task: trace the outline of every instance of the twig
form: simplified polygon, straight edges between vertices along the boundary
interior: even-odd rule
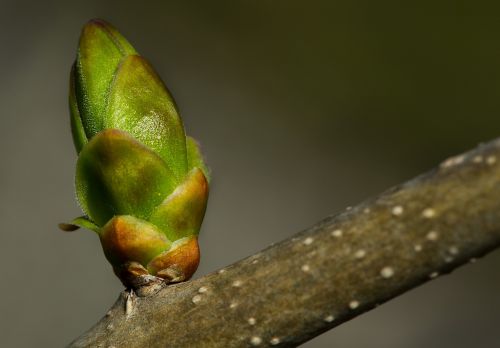
[[[485,254],[500,245],[500,139],[463,155],[448,159],[437,168],[354,208],[328,218],[309,229],[230,266],[196,280],[163,288],[148,296],[137,297],[131,302],[127,302],[127,292],[123,293],[106,316],[87,332],[73,342],[70,347],[195,347],[296,346],[404,292]],[[124,303],[133,304],[126,313]]]

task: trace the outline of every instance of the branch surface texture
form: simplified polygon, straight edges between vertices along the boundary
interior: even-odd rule
[[[500,138],[469,152],[446,160],[437,168],[340,214],[329,217],[311,228],[232,265],[196,280],[165,287],[145,289],[135,297],[124,291],[112,308],[95,326],[71,343],[70,347],[288,347],[296,346],[408,290],[482,256],[500,245]]]

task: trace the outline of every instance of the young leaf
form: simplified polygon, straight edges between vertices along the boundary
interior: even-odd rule
[[[186,139],[187,156],[188,164],[188,171],[189,171],[196,167],[200,168],[209,183],[211,178],[210,176],[210,172],[204,161],[204,159],[199,147],[199,145],[196,140],[189,136],[187,136]]]
[[[75,65],[73,65],[71,70],[70,77],[69,99],[70,115],[70,122],[74,145],[76,149],[77,153],[79,153],[83,147],[88,141],[82,122],[81,117],[76,98],[75,89]]]
[[[160,228],[167,236],[171,240],[176,240],[187,236],[198,235],[205,212],[208,196],[208,184],[204,175],[199,168],[194,168],[188,175],[185,181],[175,189],[175,191],[168,196],[163,203],[154,210],[148,220]]]
[[[109,129],[101,132],[94,136],[81,152],[77,164],[76,183],[77,197],[85,213],[101,227],[115,215],[133,215],[142,219],[147,219],[154,208],[158,205],[174,190],[175,186],[173,175],[162,159],[155,153],[123,131]]]
[[[108,91],[115,74],[117,68],[123,58],[128,55],[137,53],[121,34],[109,24],[100,20],[93,20],[86,24],[83,29],[79,44],[76,65],[76,73],[75,90],[80,112],[87,137],[89,139],[98,132],[103,129],[102,124],[102,115],[106,104]]]
[[[137,55],[130,55],[124,59],[119,68],[110,90],[107,109],[104,118],[104,128],[114,128],[124,130],[157,153],[164,160],[175,175],[180,183],[187,172],[185,133],[183,125],[178,113],[173,99],[163,83],[152,67],[144,58]]]
[[[59,224],[59,228],[64,231],[69,232],[74,231],[80,228],[80,227],[88,229],[95,232],[99,234],[100,232],[100,228],[86,216],[81,216],[74,219],[69,223],[61,223]]]

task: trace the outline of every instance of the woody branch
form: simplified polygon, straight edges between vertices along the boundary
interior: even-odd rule
[[[125,291],[110,310],[95,326],[71,343],[69,347],[165,347],[196,347],[295,346],[353,318],[412,288],[445,274],[466,263],[485,254],[500,245],[500,139],[459,156],[446,160],[437,168],[340,214],[329,217],[309,229],[225,268],[196,280],[165,287],[147,296],[131,298]]]

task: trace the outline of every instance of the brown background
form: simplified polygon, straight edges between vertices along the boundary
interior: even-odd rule
[[[500,135],[500,26],[498,6],[486,2],[412,1],[200,1],[196,2],[172,1],[4,1],[0,8],[0,260],[3,268],[0,284],[0,345],[4,347],[62,347],[101,317],[122,289],[104,258],[97,237],[87,230],[65,235],[55,225],[81,214],[74,199],[73,178],[76,157],[70,137],[67,104],[68,75],[82,24],[90,18],[101,17],[115,24],[158,70],[178,101],[188,133],[200,140],[214,174],[208,211],[201,235],[202,261],[197,277],[242,258],[315,223],[320,219],[429,169],[448,156]],[[500,315],[499,252],[413,291],[308,343],[304,347],[497,347]]]

